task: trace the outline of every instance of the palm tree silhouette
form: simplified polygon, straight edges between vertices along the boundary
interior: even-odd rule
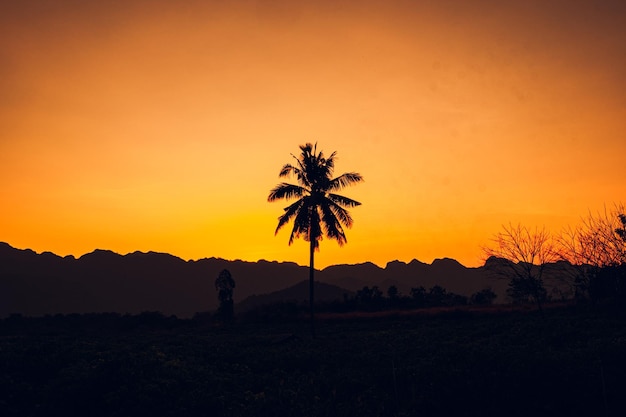
[[[296,238],[301,237],[310,243],[309,294],[311,333],[315,338],[314,309],[314,252],[319,249],[319,242],[324,236],[336,240],[340,246],[348,242],[343,227],[351,227],[354,221],[346,209],[358,206],[362,203],[334,193],[349,185],[356,184],[364,179],[361,175],[353,172],[345,173],[337,177],[333,178],[335,151],[327,159],[322,152],[317,153],[317,144],[306,143],[300,146],[301,154],[297,157],[292,154],[297,164],[285,164],[280,171],[279,177],[288,177],[292,175],[297,178],[298,185],[282,182],[272,189],[268,197],[269,202],[283,199],[288,200],[297,199],[294,203],[284,208],[284,212],[278,219],[278,224],[275,234],[286,224],[293,219],[293,226],[289,240],[290,246]]]

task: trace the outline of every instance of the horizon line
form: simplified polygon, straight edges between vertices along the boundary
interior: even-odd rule
[[[309,268],[309,266],[300,264],[294,261],[276,260],[271,260],[260,258],[255,261],[240,259],[241,258],[229,259],[218,256],[207,256],[199,258],[185,258],[169,252],[163,252],[151,250],[146,251],[136,250],[130,252],[124,253],[117,252],[109,249],[97,248],[79,255],[69,254],[65,255],[61,255],[52,251],[46,250],[39,252],[31,248],[18,248],[5,241],[0,241],[0,244],[4,244],[15,250],[26,251],[30,251],[38,255],[51,254],[60,258],[72,258],[77,260],[85,256],[99,251],[106,252],[110,252],[122,257],[135,254],[153,254],[168,255],[182,260],[186,262],[196,262],[207,259],[215,259],[230,262],[239,262],[256,263],[260,262],[277,263],[294,264],[300,267]],[[476,266],[467,266],[454,258],[445,256],[440,258],[434,258],[430,263],[414,258],[407,262],[399,259],[388,260],[385,265],[381,265],[373,261],[366,261],[354,263],[342,263],[332,264],[320,269],[314,268],[319,272],[331,267],[342,266],[354,266],[371,264],[381,269],[386,269],[391,263],[401,263],[407,265],[416,262],[428,265],[432,265],[438,261],[451,260],[466,268],[476,268]]]

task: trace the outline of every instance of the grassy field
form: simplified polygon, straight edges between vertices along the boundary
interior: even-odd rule
[[[33,319],[14,317],[0,321],[0,416],[88,415],[93,416],[414,416],[496,416],[577,415],[626,416],[626,315],[606,310],[567,307],[547,310],[543,318],[536,312],[441,311],[437,314],[370,316],[330,316],[320,320],[317,339],[310,338],[306,319],[284,317],[280,320],[248,320],[220,326],[205,320],[179,320],[152,313],[135,316],[104,315],[58,316]]]

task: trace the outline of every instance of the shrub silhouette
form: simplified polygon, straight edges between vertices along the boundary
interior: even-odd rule
[[[224,320],[232,320],[234,315],[233,298],[233,291],[235,287],[235,282],[230,272],[226,269],[223,269],[220,273],[215,282],[215,287],[218,292],[218,299],[220,304],[218,310],[218,317]]]
[[[471,295],[470,299],[470,303],[476,305],[491,305],[497,296],[494,291],[490,288],[486,288],[475,293]]]

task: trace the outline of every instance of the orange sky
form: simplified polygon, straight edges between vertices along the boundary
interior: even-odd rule
[[[345,247],[323,240],[315,266],[371,261],[383,266],[392,259],[430,261],[449,256],[470,267],[482,264],[481,246],[507,222],[544,226],[555,232],[595,209],[626,199],[626,3],[619,1],[329,1],[307,2],[267,1],[140,1],[0,0],[0,240],[17,247],[79,256],[98,247],[123,253],[154,250],[192,259],[215,256],[230,259],[309,262],[306,243],[287,244],[289,228],[274,236],[276,221],[286,203],[266,203],[268,192],[279,181],[278,172],[304,142],[315,142],[328,153],[338,151],[337,172],[358,171],[366,181],[343,192],[364,204],[352,211],[355,222]]]

